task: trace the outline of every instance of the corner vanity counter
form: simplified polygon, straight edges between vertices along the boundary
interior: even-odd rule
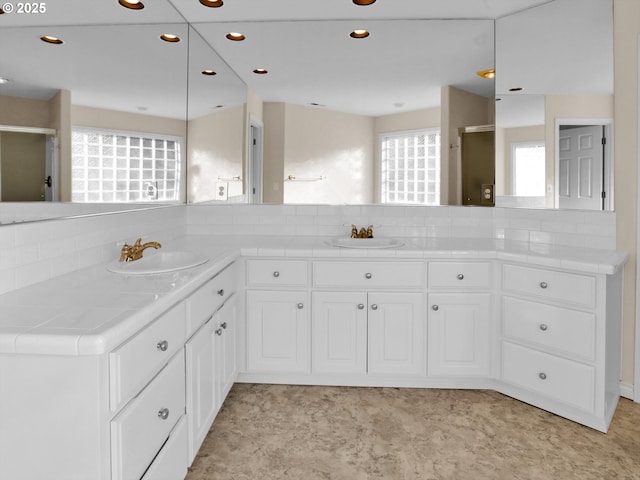
[[[248,236],[189,236],[173,243],[208,257],[208,262],[189,269],[155,275],[126,275],[109,272],[102,264],[0,296],[0,413],[0,478],[65,480],[183,478],[234,381],[307,384],[433,388],[490,388],[598,430],[606,431],[618,401],[619,388],[622,269],[627,256],[618,252],[556,247],[486,239],[404,239],[388,248],[342,248],[333,246],[329,238]]]

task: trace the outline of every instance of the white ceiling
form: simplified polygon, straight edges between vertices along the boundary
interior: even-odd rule
[[[0,94],[47,97],[57,88],[71,89],[73,103],[184,119],[187,72],[187,41],[170,45],[158,40],[158,35],[170,29],[186,38],[187,20],[199,33],[191,33],[189,44],[189,117],[204,114],[216,106],[237,103],[242,95],[235,73],[264,101],[284,101],[301,104],[318,103],[329,108],[371,115],[379,115],[439,105],[440,85],[453,85],[491,98],[495,82],[478,78],[474,71],[494,67],[494,19],[498,19],[495,34],[499,43],[497,92],[515,85],[524,86],[527,93],[553,92],[603,93],[612,91],[612,71],[594,69],[594,65],[612,65],[611,2],[607,0],[380,0],[368,7],[356,6],[349,0],[225,0],[222,8],[205,8],[196,0],[146,0],[144,10],[130,11],[119,6],[116,0],[48,0],[46,14],[19,15],[15,13],[0,15],[0,75],[13,81],[0,87]],[[65,38],[64,46],[45,45],[37,39],[45,33]],[[356,27],[371,30],[371,37],[354,41],[347,34]],[[230,42],[223,37],[229,31],[240,31],[248,37],[244,42]],[[204,68],[213,68],[219,75],[205,78],[198,73]],[[259,76],[251,72],[256,67],[268,68],[270,74]],[[581,44],[590,47],[586,54],[572,54]],[[540,75],[522,75],[538,65]],[[113,43],[97,37],[99,33],[112,35]],[[579,72],[579,85],[572,72]],[[219,58],[209,45],[224,58]]]

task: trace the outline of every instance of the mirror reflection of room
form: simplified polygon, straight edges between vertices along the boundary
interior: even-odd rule
[[[613,134],[613,59],[612,6],[610,1],[588,0],[558,0],[496,20],[496,118],[496,205],[508,207],[614,210],[613,158],[610,140]],[[565,139],[572,127],[584,127],[599,125],[598,135],[581,134],[572,141]]]
[[[63,17],[48,17],[48,32],[62,43],[41,41],[43,26],[33,19],[10,17],[0,33],[0,40],[18,54],[1,61],[0,126],[54,129],[53,175],[38,175],[39,193],[30,199],[69,202],[171,203],[176,202],[328,204],[472,205],[541,208],[596,208],[560,201],[568,196],[558,157],[558,119],[570,125],[600,124],[612,131],[612,25],[610,0],[576,0],[532,1],[522,10],[514,6],[493,18],[385,20],[367,17],[367,9],[358,9],[358,22],[368,34],[354,35],[353,20],[322,21],[276,18],[256,22],[249,12],[202,8],[187,8],[179,15],[170,0],[163,0],[150,10],[107,9],[98,21],[88,10],[86,24],[69,26]],[[585,175],[575,183],[580,197],[600,195],[599,208],[613,209],[612,159],[605,154],[601,188],[586,187]],[[493,147],[483,142],[469,146],[478,128],[495,138]],[[39,64],[51,74],[34,80],[29,65]],[[244,41],[230,41],[226,35],[233,30],[243,31]],[[314,41],[294,42],[311,31]],[[407,49],[406,38],[423,47]],[[172,32],[171,42],[160,38]],[[118,73],[124,64],[127,75]]]

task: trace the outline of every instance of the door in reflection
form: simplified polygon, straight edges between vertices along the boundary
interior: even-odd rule
[[[8,202],[45,201],[45,186],[47,147],[47,138],[46,134],[8,131],[1,131],[0,136],[0,201]]]
[[[461,132],[461,170],[462,204],[478,206],[494,206],[495,162],[495,148],[494,141],[495,133],[493,130]]]

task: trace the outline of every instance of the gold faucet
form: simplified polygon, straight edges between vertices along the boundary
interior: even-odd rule
[[[369,225],[366,229],[363,227],[358,231],[357,227],[354,225],[352,225],[351,236],[351,238],[373,238],[373,226]]]
[[[144,244],[141,244],[141,238],[138,238],[133,245],[129,245],[125,243],[121,250],[121,253],[119,261],[122,262],[128,262],[137,260],[141,258],[144,250],[151,247],[157,249],[161,248],[161,244],[157,242],[148,242]]]

